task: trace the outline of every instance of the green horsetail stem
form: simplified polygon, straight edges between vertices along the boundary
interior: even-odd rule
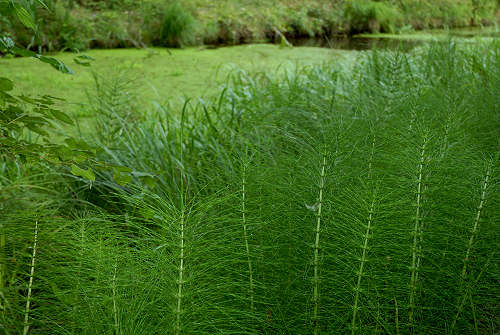
[[[317,221],[315,233],[314,255],[314,259],[313,263],[314,267],[314,276],[313,299],[314,308],[313,312],[313,316],[314,334],[316,335],[319,333],[318,320],[319,298],[319,255],[320,233],[322,210],[323,197],[323,193],[325,182],[325,173],[327,160],[326,151],[323,154],[323,158],[320,181],[319,196],[317,214]]]
[[[463,292],[463,285],[466,280],[467,270],[468,264],[470,260],[470,256],[472,249],[473,243],[476,235],[479,228],[480,221],[483,210],[486,203],[487,192],[491,176],[493,163],[490,161],[487,171],[482,183],[480,201],[476,213],[472,230],[469,239],[465,256],[463,260],[463,267],[461,273],[459,288]],[[451,328],[451,333],[453,333],[456,323],[461,312],[466,299],[468,294],[462,292],[461,300],[458,306],[457,311],[453,320]]]
[[[374,191],[372,198],[372,200],[368,214],[367,224],[362,249],[362,256],[360,261],[360,265],[358,273],[357,283],[355,289],[354,288],[355,294],[351,327],[351,334],[355,334],[357,330],[356,322],[357,318],[357,314],[359,307],[359,293],[361,289],[361,282],[363,275],[364,270],[364,266],[367,261],[368,242],[371,231],[373,219],[375,203],[375,198],[376,194]],[[368,164],[368,177],[370,181],[372,177],[372,169],[375,152],[376,136],[375,138],[375,134],[372,139],[371,149],[370,156]]]
[[[182,300],[183,281],[184,273],[184,254],[185,242],[184,238],[185,218],[184,207],[181,213],[180,232],[181,236],[180,237],[180,250],[179,261],[178,284],[177,300],[176,319],[176,327],[175,334],[178,335],[181,333],[181,322]]]
[[[24,326],[23,335],[27,335],[29,331],[29,321],[30,307],[32,292],[33,281],[34,275],[36,255],[38,238],[38,221],[35,221],[34,240],[33,245],[33,249],[31,261],[30,277],[29,280],[28,291],[26,304],[25,311]]]
[[[367,262],[367,255],[369,236],[370,236],[373,219],[375,202],[375,195],[374,195],[370,206],[367,223],[362,250],[362,256],[360,261],[360,265],[358,274],[357,283],[355,289],[355,295],[354,302],[352,319],[351,328],[351,334],[355,334],[357,328],[356,324],[357,312],[359,308],[358,306],[359,300],[359,293],[361,289],[361,280],[362,280],[365,263]]]
[[[424,178],[423,172],[426,155],[426,146],[428,141],[426,137],[421,147],[420,154],[420,158],[418,166],[418,175],[417,188],[416,207],[415,220],[413,232],[412,258],[411,269],[410,287],[409,308],[409,327],[410,333],[413,333],[414,320],[415,302],[416,289],[420,264],[420,250],[419,246],[422,242],[422,237],[421,239],[423,220],[422,216],[423,176]]]
[[[115,257],[115,262],[113,267],[114,269],[113,273],[112,288],[113,308],[113,314],[115,331],[117,335],[120,334],[119,326],[118,313],[117,305],[116,300],[116,285],[117,269],[118,265]]]
[[[254,292],[253,275],[252,264],[250,256],[250,249],[249,245],[247,228],[246,213],[246,209],[245,205],[246,199],[246,168],[247,167],[243,166],[242,177],[242,220],[244,236],[245,245],[248,264],[249,278],[250,305],[250,309],[253,313],[254,307]]]

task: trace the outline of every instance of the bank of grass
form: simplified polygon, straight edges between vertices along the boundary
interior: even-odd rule
[[[264,41],[279,42],[284,35],[289,39],[305,37],[320,38],[327,36],[362,33],[395,33],[413,30],[493,25],[498,22],[498,0],[465,1],[447,0],[401,1],[345,0],[278,0],[234,0],[214,1],[200,0],[96,1],[51,0],[46,2],[50,10],[34,10],[36,22],[42,27],[36,38],[32,40],[32,34],[17,21],[0,18],[0,32],[10,34],[19,44],[33,49],[56,50],[82,50],[90,48],[112,48],[158,46],[180,47],[190,45],[213,44],[237,44]]]
[[[129,79],[131,84],[129,89],[133,90],[139,104],[146,106],[151,101],[158,101],[162,103],[184,97],[206,97],[214,94],[226,81],[228,76],[235,68],[252,73],[274,73],[294,68],[326,62],[334,59],[347,61],[353,58],[354,52],[317,48],[281,48],[275,45],[262,45],[248,45],[226,48],[208,49],[204,48],[168,49],[158,48],[142,49],[92,50],[85,53],[95,59],[90,67],[82,67],[73,62],[75,55],[71,53],[60,53],[55,56],[74,69],[75,75],[67,75],[56,72],[48,66],[41,66],[31,58],[0,59],[0,67],[3,75],[11,79],[16,83],[18,91],[31,95],[41,95],[48,94],[64,98],[71,104],[85,103],[88,93],[93,93],[95,86],[94,75],[105,78],[121,76]],[[80,105],[73,108],[77,115],[86,115]]]
[[[178,109],[159,104],[138,121],[126,123],[122,114],[104,114],[100,128],[81,136],[100,147],[100,159],[111,164],[130,167],[132,179],[127,186],[118,186],[107,172],[99,172],[94,184],[44,166],[2,162],[0,229],[0,318],[4,333],[121,334],[492,334],[498,333],[499,291],[498,243],[500,235],[500,109],[500,44],[494,43],[470,45],[449,43],[429,45],[407,54],[393,51],[361,53],[348,71],[337,61],[266,79],[238,72],[219,95],[202,103],[193,101]],[[102,86],[96,109],[114,105],[117,97]]]

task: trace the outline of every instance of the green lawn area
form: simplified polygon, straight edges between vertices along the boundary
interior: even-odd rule
[[[93,71],[107,78],[115,77],[120,73],[134,80],[134,91],[142,102],[158,101],[163,103],[171,99],[185,96],[190,97],[202,97],[215,93],[230,72],[235,69],[243,69],[250,72],[276,73],[285,69],[292,69],[296,65],[304,65],[315,64],[336,59],[346,60],[355,52],[309,47],[281,48],[277,45],[257,44],[212,49],[200,48],[192,48],[168,50],[160,48],[144,49],[91,50],[85,53],[95,59],[90,68],[75,64],[73,60],[76,54],[70,53],[61,53],[53,55],[73,69],[76,75],[67,75],[59,73],[47,65],[30,58],[0,59],[0,67],[3,76],[10,78],[15,82],[17,92],[32,95],[48,94],[66,99],[70,103],[85,103],[87,93],[94,88]]]

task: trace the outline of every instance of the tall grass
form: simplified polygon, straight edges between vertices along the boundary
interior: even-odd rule
[[[132,171],[132,182],[119,187],[108,173],[101,173],[90,191],[81,180],[63,177],[58,187],[77,199],[68,203],[52,200],[37,218],[14,210],[2,224],[0,246],[2,289],[2,317],[5,333],[22,332],[28,288],[32,287],[29,312],[29,333],[74,334],[374,334],[442,334],[495,333],[498,329],[498,247],[500,211],[499,164],[500,45],[457,46],[452,43],[416,49],[411,54],[375,51],[361,54],[353,65],[343,69],[341,63],[305,68],[278,77],[235,74],[220,96],[210,101],[187,101],[180,112],[158,105],[145,112],[143,118],[122,128],[123,118],[118,112],[101,124],[122,129],[120,136],[95,141],[102,146],[101,159],[113,165],[127,165]],[[33,223],[39,221],[35,274],[29,276],[33,254]],[[113,95],[103,94],[94,109],[110,105]],[[23,260],[14,267],[8,261],[14,253]],[[1,186],[7,191],[7,179],[15,180],[13,169]],[[32,177],[40,186],[44,180]]]

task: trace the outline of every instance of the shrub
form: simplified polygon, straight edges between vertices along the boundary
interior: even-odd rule
[[[194,34],[195,20],[191,13],[178,1],[176,1],[166,7],[164,14],[161,32],[161,45],[169,47],[180,47],[194,43]]]
[[[349,25],[349,29],[351,33],[368,32],[394,32],[396,28],[402,22],[402,16],[398,9],[382,2],[367,1],[361,0],[350,0],[346,2],[345,9],[345,16]]]

